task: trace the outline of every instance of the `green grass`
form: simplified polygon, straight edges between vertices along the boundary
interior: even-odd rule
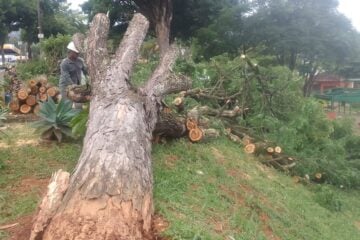
[[[343,190],[323,185],[303,185],[294,183],[291,177],[262,165],[254,158],[244,154],[239,146],[225,139],[221,138],[212,142],[203,144],[192,144],[185,139],[168,143],[164,145],[155,145],[153,149],[154,186],[155,211],[168,222],[169,226],[163,234],[171,239],[226,239],[247,240],[306,239],[317,240],[360,239],[360,192]],[[6,140],[1,141],[11,147],[0,147],[0,160],[6,164],[0,171],[0,224],[5,224],[32,213],[35,209],[41,195],[39,186],[24,188],[24,179],[47,180],[56,169],[63,168],[71,172],[79,156],[81,146],[75,142],[34,145],[31,141],[38,139],[28,125],[22,126],[15,123]],[[6,239],[6,232],[0,230],[0,239]],[[19,138],[30,143],[19,146]]]
[[[56,144],[52,143],[40,144],[38,135],[34,134],[33,130],[27,123],[23,124],[16,124],[12,123],[6,131],[7,136],[0,140],[0,162],[3,166],[0,170],[0,224],[4,224],[15,220],[20,217],[33,213],[42,194],[41,190],[45,188],[52,173],[60,168],[71,171],[74,167],[79,155],[81,146],[79,144],[71,143]],[[6,233],[0,230],[0,239],[6,239]],[[40,183],[44,186],[31,186],[31,184],[38,184]],[[24,184],[24,180],[28,180],[28,184]]]
[[[343,191],[329,186],[305,186],[294,183],[290,177],[256,163],[256,159],[246,156],[238,146],[223,139],[211,143],[199,145],[181,141],[164,146],[155,146],[154,150],[155,190],[155,202],[157,211],[171,224],[165,234],[175,239],[277,239],[270,236],[286,239],[360,239],[360,231],[355,225],[360,219],[360,193]],[[202,176],[198,171],[204,172]]]

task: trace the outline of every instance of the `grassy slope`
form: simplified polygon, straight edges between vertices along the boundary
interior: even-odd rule
[[[170,227],[165,233],[177,239],[337,239],[360,239],[360,229],[355,226],[359,224],[360,216],[360,193],[342,191],[326,186],[304,186],[294,183],[291,178],[261,165],[254,159],[244,155],[241,149],[236,145],[224,139],[220,139],[213,143],[197,145],[182,141],[174,143],[169,146],[156,146],[154,150],[155,190],[156,208],[170,223]],[[331,211],[327,209],[335,209],[333,205],[341,207],[341,211]]]
[[[155,145],[153,157],[155,187],[154,192],[156,209],[169,223],[169,227],[164,234],[174,239],[324,239],[360,239],[360,193],[334,189],[326,186],[304,186],[293,183],[291,178],[257,163],[255,159],[245,155],[238,146],[223,138],[207,144],[192,144],[185,140],[177,141],[163,145]],[[14,125],[11,136],[8,140],[0,142],[8,144],[11,148],[0,147],[0,160],[5,162],[7,168],[0,170],[0,225],[10,222],[17,218],[30,213],[35,209],[39,197],[38,184],[44,184],[41,179],[49,177],[52,171],[61,168],[72,170],[79,155],[80,146],[75,144],[47,145],[33,146],[34,136],[28,126],[24,128],[18,125]],[[35,185],[26,187],[27,179],[32,179]],[[6,239],[6,233],[0,231],[0,239]],[[18,139],[23,139],[26,143],[20,146]],[[339,209],[341,206],[341,211],[332,211],[328,209]]]

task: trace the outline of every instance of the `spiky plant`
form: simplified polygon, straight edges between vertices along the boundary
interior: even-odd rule
[[[3,121],[7,119],[8,109],[6,108],[4,108],[0,106],[0,127],[3,123]]]
[[[8,109],[4,108],[0,106],[0,126],[1,128],[4,124],[3,121],[7,119]],[[6,135],[5,132],[0,129],[0,138],[2,137],[1,135]]]
[[[77,137],[84,137],[86,132],[87,123],[89,115],[89,108],[88,106],[84,109],[76,116],[71,120],[70,124],[72,128],[72,132],[73,136]]]
[[[48,140],[56,140],[61,143],[64,135],[67,136],[72,137],[72,131],[70,126],[70,122],[80,111],[72,108],[72,102],[68,100],[61,100],[57,105],[50,97],[46,103],[40,103],[40,110],[38,115],[41,119],[33,124],[33,125],[41,135],[42,138]]]

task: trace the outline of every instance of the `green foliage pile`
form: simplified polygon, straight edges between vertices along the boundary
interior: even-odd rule
[[[192,76],[194,80],[194,87],[199,87],[205,89],[211,89],[219,85],[219,81],[227,96],[239,93],[235,104],[244,109],[249,107],[250,111],[229,124],[236,124],[248,129],[251,134],[257,138],[274,142],[282,147],[285,153],[299,159],[297,165],[292,174],[303,176],[308,175],[312,178],[318,173],[322,173],[326,182],[342,187],[355,188],[360,188],[360,152],[357,147],[360,142],[360,137],[353,135],[351,128],[353,124],[350,119],[331,121],[327,119],[322,104],[313,98],[303,98],[301,90],[301,77],[291,71],[286,67],[268,64],[269,57],[255,57],[251,59],[243,56],[232,58],[224,54],[199,63],[180,61],[177,66],[177,70]],[[195,104],[203,104],[221,107],[221,101],[201,100]]]

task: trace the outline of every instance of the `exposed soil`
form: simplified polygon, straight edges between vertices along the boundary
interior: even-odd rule
[[[17,114],[11,113],[7,116],[6,122],[8,123],[13,122],[20,122],[35,121],[39,120],[39,117],[33,113],[25,114],[20,114],[22,113]]]
[[[265,235],[267,239],[268,240],[280,240],[282,239],[275,235],[268,222],[270,221],[269,217],[263,212],[261,212],[259,216],[259,218],[262,224],[262,230]]]
[[[354,224],[356,228],[360,231],[360,221],[356,221]]]
[[[180,159],[177,156],[173,155],[169,155],[165,157],[165,164],[168,168],[172,169],[176,166],[176,162]]]
[[[223,165],[225,162],[225,158],[221,152],[217,149],[213,147],[212,149],[212,153],[213,153],[217,161],[217,163],[220,163],[218,164]]]
[[[19,194],[23,194],[31,191],[34,189],[38,189],[39,193],[41,195],[45,193],[47,186],[49,183],[49,179],[47,178],[41,179],[30,177],[25,177],[27,178],[23,178],[20,183],[13,187],[12,186],[11,192]]]
[[[14,223],[19,223],[18,225],[12,228],[10,228],[6,231],[8,231],[10,236],[9,240],[27,240],[29,239],[31,230],[32,224],[33,215],[27,215],[29,216],[24,216],[20,218],[13,222]]]
[[[13,222],[11,223],[18,223],[18,225],[8,229],[7,230],[10,236],[11,237],[7,240],[27,240],[29,239],[32,226],[33,215],[27,215],[29,216],[24,216],[20,218]],[[149,237],[149,239],[154,240],[170,240],[169,238],[160,236],[166,231],[166,230],[169,226],[169,224],[161,215],[157,214],[153,217],[152,228],[153,236]]]

